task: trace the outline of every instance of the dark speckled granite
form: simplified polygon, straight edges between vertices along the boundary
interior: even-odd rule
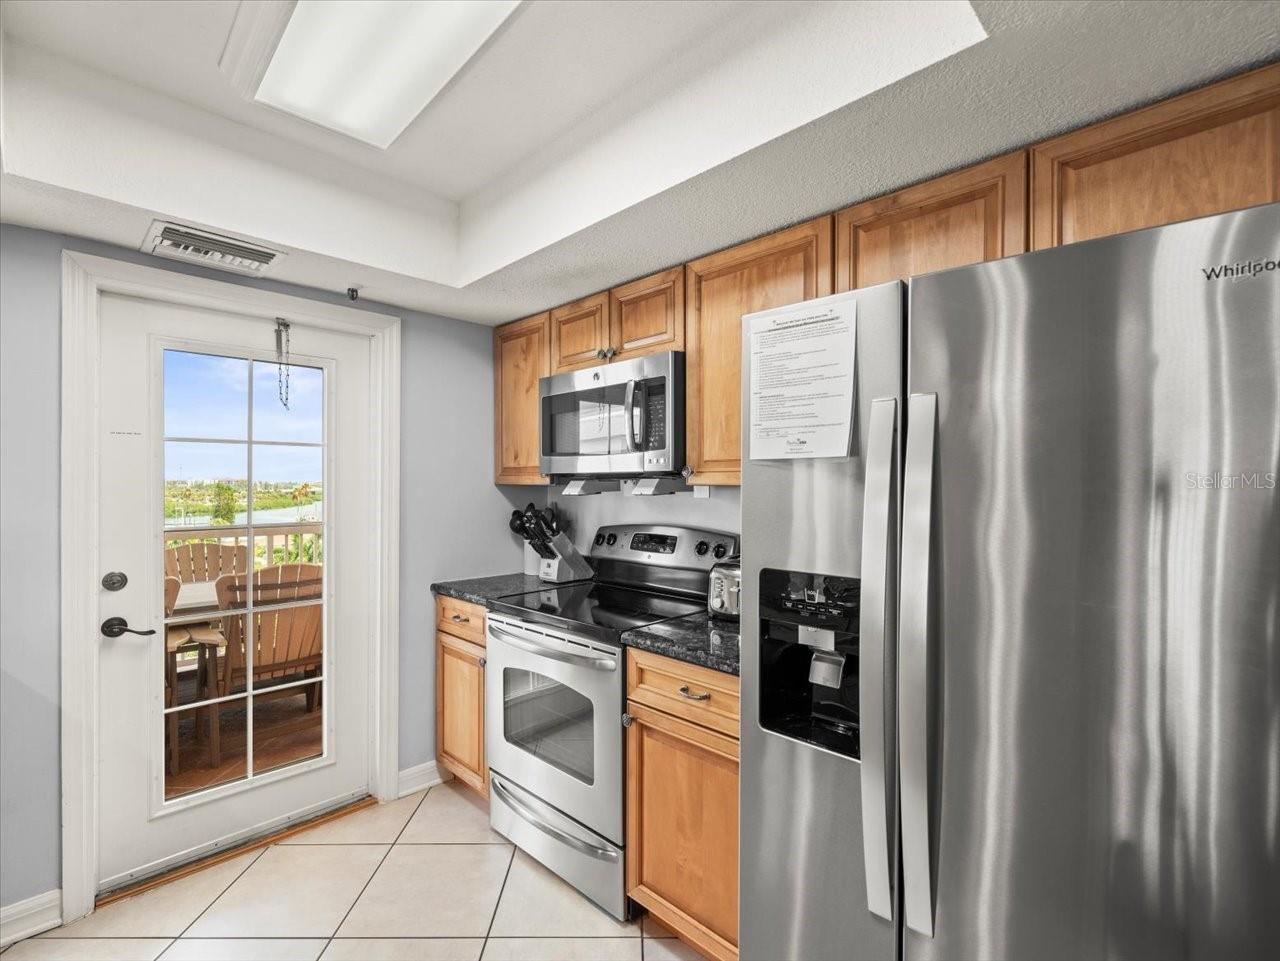
[[[733,675],[739,675],[739,649],[740,639],[737,622],[711,619],[706,611],[628,631],[621,636],[625,645],[659,654]]]
[[[490,599],[538,590],[543,586],[543,582],[535,575],[528,575],[519,573],[434,583],[430,585],[430,591],[476,604],[483,605]]]
[[[739,674],[739,636],[736,623],[731,621],[713,621],[707,613],[701,612],[626,632],[621,636],[624,645],[648,651],[734,675]],[[545,584],[534,575],[517,573],[434,583],[429,588],[435,593],[482,605],[491,599],[539,590]]]

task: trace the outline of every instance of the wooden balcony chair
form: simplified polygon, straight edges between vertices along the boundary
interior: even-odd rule
[[[322,606],[318,603],[302,607],[253,611],[254,639],[252,670],[255,692],[264,684],[318,676],[323,662]],[[322,566],[312,564],[284,564],[265,568],[251,575],[255,606],[309,599],[321,600]],[[245,689],[248,671],[245,649],[245,615],[230,614],[222,619],[226,644],[221,656],[211,657],[212,678],[207,697],[224,697]],[[229,611],[245,607],[251,579],[245,573],[223,574],[216,582],[219,609]],[[320,684],[276,690],[268,689],[254,695],[258,701],[276,697],[305,696],[308,715],[321,704]],[[211,756],[214,767],[220,765],[220,740],[219,705],[211,705]],[[299,727],[313,723],[308,719],[301,720]]]
[[[248,551],[246,545],[232,545],[199,542],[182,544],[165,550],[165,576],[175,576],[183,583],[213,581],[225,574],[245,573],[248,569]]]
[[[164,702],[166,709],[175,705],[177,698],[177,653],[179,648],[191,642],[190,632],[186,626],[167,626],[165,634],[165,697]],[[166,715],[167,738],[168,742],[167,763],[169,774],[176,775],[179,770],[178,715],[174,713]],[[164,613],[167,618],[172,614],[181,584],[178,576],[166,576],[164,580]]]

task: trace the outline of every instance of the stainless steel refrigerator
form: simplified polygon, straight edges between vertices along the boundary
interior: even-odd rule
[[[852,456],[817,460],[752,460],[743,452],[740,956],[746,961],[866,959],[1253,959],[1280,953],[1280,363],[1280,205],[1271,205],[944,272],[851,293],[857,304]],[[744,439],[750,437],[750,338],[744,334]]]

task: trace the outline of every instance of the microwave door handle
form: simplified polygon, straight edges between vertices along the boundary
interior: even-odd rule
[[[893,921],[891,837],[896,837],[892,752],[893,730],[895,596],[896,489],[897,399],[883,398],[872,401],[867,445],[861,562],[860,649],[859,694],[861,722],[861,785],[864,859],[868,908],[872,913]]]
[[[638,382],[633,379],[627,381],[625,389],[624,402],[627,448],[629,452],[639,452],[640,448],[636,438],[634,419],[634,405],[636,390]]]
[[[937,423],[937,394],[913,394],[908,401],[906,447],[904,469],[899,623],[900,641],[899,677],[902,843],[905,924],[922,935],[934,937],[935,917],[932,862],[931,785],[930,771],[933,746],[929,721],[934,682],[931,676],[935,661],[931,649],[933,626],[931,621],[933,517]]]

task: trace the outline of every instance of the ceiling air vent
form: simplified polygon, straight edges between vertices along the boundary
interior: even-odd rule
[[[142,251],[164,257],[201,264],[205,266],[256,276],[264,274],[270,265],[285,255],[280,251],[181,225],[156,221],[152,225],[141,247]]]

